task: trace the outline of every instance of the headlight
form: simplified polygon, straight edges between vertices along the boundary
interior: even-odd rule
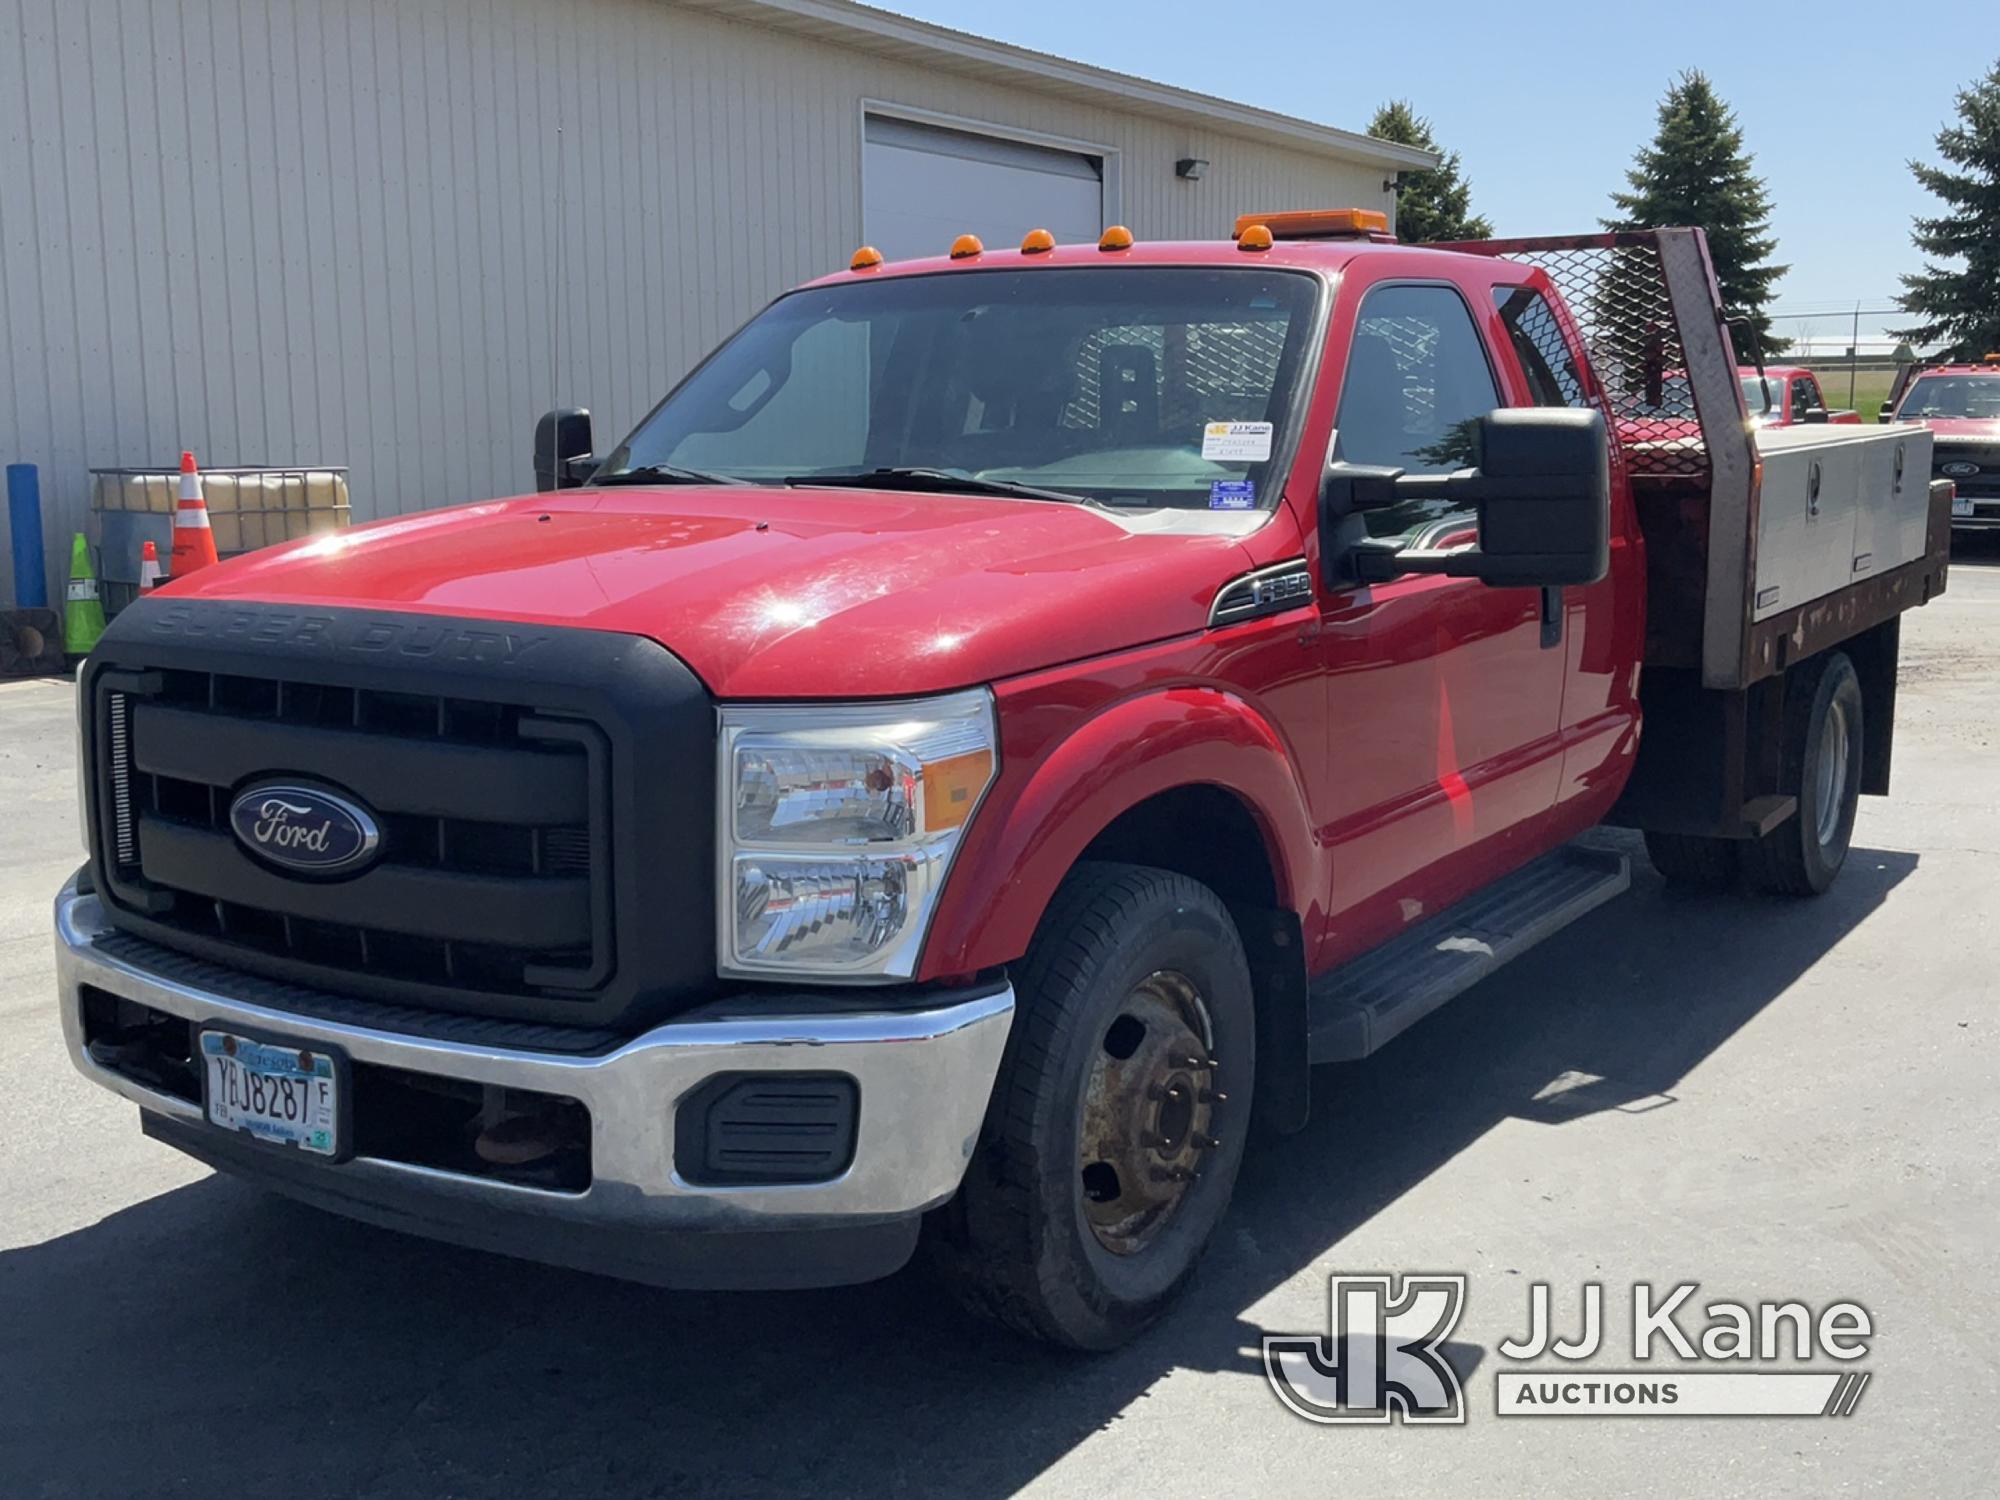
[[[719,965],[725,973],[861,979],[908,978],[962,833],[996,771],[997,741],[991,696],[981,690],[932,699],[880,704],[726,706],[721,710],[718,942]]]

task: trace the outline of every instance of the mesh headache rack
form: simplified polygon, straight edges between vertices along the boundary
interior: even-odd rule
[[[1490,255],[1531,266],[1545,275],[1573,317],[1599,383],[1599,404],[1634,487],[1649,553],[1648,661],[1656,664],[1699,666],[1705,686],[1744,687],[1752,677],[1749,601],[1754,591],[1758,459],[1726,319],[1703,234],[1699,229],[1662,229],[1588,235],[1453,242],[1432,248]]]

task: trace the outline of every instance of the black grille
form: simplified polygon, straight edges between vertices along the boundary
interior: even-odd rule
[[[153,920],[201,939],[302,963],[420,984],[515,996],[575,997],[603,978],[610,966],[608,926],[592,908],[592,784],[605,785],[602,737],[587,725],[546,718],[519,704],[293,680],[167,669],[133,682],[104,679],[109,804],[116,810],[114,860],[120,877],[143,892]],[[243,850],[231,831],[228,812],[237,789],[275,775],[309,778],[353,794],[377,815],[382,829],[381,858],[350,880],[314,881],[273,871]]]
[[[2000,498],[2000,447],[1960,447],[1940,440],[1934,447],[1933,477],[1951,480],[1960,496],[1987,500]],[[1972,467],[1973,473],[1952,472]]]
[[[449,621],[363,610],[316,612],[166,599],[141,600],[119,616],[90,660],[83,686],[98,887],[117,926],[204,960],[317,991],[449,1011],[597,1027],[637,1024],[707,996],[713,985],[713,707],[690,671],[650,640],[601,632]],[[283,870],[251,853],[230,826],[231,805],[247,787],[288,780],[340,794],[372,814],[380,830],[380,854],[351,873],[322,876]]]

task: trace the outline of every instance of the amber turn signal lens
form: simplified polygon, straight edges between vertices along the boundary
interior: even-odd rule
[[[1114,225],[1104,229],[1097,247],[1102,251],[1120,251],[1130,249],[1134,242],[1134,237],[1129,229],[1121,225]]]
[[[1268,251],[1274,242],[1271,229],[1260,222],[1241,227],[1237,235],[1238,250],[1249,252]]]
[[[864,245],[856,250],[850,260],[850,270],[859,271],[872,269],[883,263],[884,258],[879,250],[872,246]]]
[[[1030,231],[1024,238],[1020,247],[1022,254],[1037,254],[1051,251],[1055,246],[1056,242],[1051,232],[1041,227]]]
[[[950,257],[956,259],[973,257],[983,253],[983,244],[977,236],[967,233],[957,237],[950,249]]]
[[[922,770],[924,793],[924,830],[930,832],[960,826],[967,820],[992,775],[994,758],[991,750],[981,749],[927,763]]]

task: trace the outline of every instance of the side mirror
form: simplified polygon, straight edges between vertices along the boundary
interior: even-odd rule
[[[581,485],[594,465],[592,420],[588,409],[563,408],[549,411],[539,418],[535,428],[533,460],[538,491],[545,491]]]
[[[1493,411],[1478,421],[1478,466],[1440,475],[1406,475],[1399,470],[1336,464],[1329,469],[1321,494],[1320,533],[1328,582],[1380,581],[1411,572],[1478,578],[1495,587],[1551,587],[1594,584],[1608,572],[1610,495],[1608,434],[1602,415],[1592,409],[1510,408]],[[1477,511],[1478,546],[1448,549],[1401,548],[1356,537],[1354,519],[1359,513],[1406,501],[1426,500]]]
[[[1895,413],[1892,407],[1885,405],[1880,410],[1878,416],[1878,422],[1885,424],[1892,423],[1895,419]]]
[[[1800,419],[1803,423],[1812,424],[1823,424],[1829,421],[1829,412],[1823,407],[1809,407],[1802,410]]]

